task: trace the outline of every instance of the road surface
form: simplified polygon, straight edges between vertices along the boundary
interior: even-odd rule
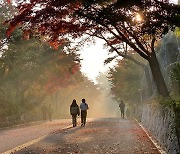
[[[32,124],[29,125],[31,126],[22,125],[18,126],[15,128],[11,128],[4,130],[0,130],[0,153],[7,151],[25,143],[29,142],[35,139],[39,138],[52,132],[55,130],[62,129],[70,125],[71,121],[66,119],[62,119],[64,120],[54,120],[50,122],[41,122],[39,125],[39,122]]]
[[[10,153],[12,152],[16,154],[46,154],[44,153],[53,154],[59,153],[62,154],[158,154],[160,153],[136,121],[132,120],[116,118],[108,118],[104,119],[88,119],[85,127],[80,127],[80,125],[74,128],[70,127],[71,120],[62,120],[44,123],[43,124],[20,128],[5,130],[0,132],[0,152],[3,153],[3,152]],[[9,150],[13,148],[13,151]]]

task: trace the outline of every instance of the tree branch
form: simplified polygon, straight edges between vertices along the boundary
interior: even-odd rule
[[[124,26],[123,27],[125,31],[126,29],[127,34],[128,32],[131,37],[132,35],[132,37],[136,42],[136,43],[140,48],[140,49],[146,53],[148,56],[149,54],[149,53],[144,47],[141,42],[140,42],[136,36],[137,35],[135,35],[131,32]],[[131,27],[132,26],[129,26],[129,23],[128,25],[131,30],[132,31],[135,33]]]
[[[155,52],[154,49],[154,45],[156,40],[154,36],[153,37],[153,38],[151,42],[151,51],[154,52]]]
[[[128,40],[122,33],[123,32],[120,32],[118,28],[115,26],[114,26],[117,31],[118,32],[120,36],[116,35],[115,33],[113,32],[112,31],[113,35],[115,34],[115,38],[116,37],[121,40],[125,42],[132,48],[142,57],[147,60],[148,60],[148,55],[147,55],[142,51],[137,48],[134,43]]]
[[[96,35],[96,37],[100,38],[101,39],[105,40],[108,45],[109,46],[120,56],[127,59],[132,61],[138,65],[144,68],[146,67],[146,65],[138,61],[132,57],[126,54],[122,54],[122,53],[117,50],[119,49],[117,49],[111,45],[105,37],[101,34],[101,36]]]

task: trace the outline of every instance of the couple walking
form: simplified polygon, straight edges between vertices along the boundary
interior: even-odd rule
[[[80,113],[80,112],[81,109],[81,126],[85,126],[86,123],[87,111],[89,109],[88,104],[87,104],[85,99],[82,99],[82,101],[80,105],[80,111],[79,109],[79,107],[75,99],[74,98],[70,107],[70,114],[72,115],[72,119],[73,127],[76,127],[77,125],[77,114],[79,117]]]

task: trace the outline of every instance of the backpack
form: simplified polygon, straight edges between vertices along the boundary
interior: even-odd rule
[[[73,114],[78,114],[78,109],[75,105],[75,107],[72,106],[70,109],[70,113]]]

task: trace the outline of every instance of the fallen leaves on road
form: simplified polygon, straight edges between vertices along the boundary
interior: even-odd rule
[[[59,130],[55,132],[51,135],[39,143],[35,145],[28,148],[25,152],[35,151],[41,153],[45,153],[54,154],[58,153],[65,154],[82,154],[80,153],[89,154],[128,154],[159,154],[158,150],[154,146],[148,138],[142,129],[134,122],[129,120],[123,119],[102,119],[102,120],[90,122],[84,127],[80,127],[80,126],[73,128],[63,130]],[[39,147],[37,148],[34,147]]]

